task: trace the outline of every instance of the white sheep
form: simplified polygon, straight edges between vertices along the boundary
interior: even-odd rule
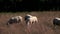
[[[25,16],[25,20],[28,25],[31,24],[38,22],[38,20],[36,16],[33,16],[28,14]]]
[[[36,16],[32,16],[31,18],[28,18],[28,22],[32,23],[30,24],[38,23],[38,20]]]

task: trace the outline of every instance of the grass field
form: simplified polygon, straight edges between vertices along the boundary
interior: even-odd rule
[[[0,13],[0,34],[60,34],[60,29],[58,25],[58,27],[54,29],[53,26],[53,18],[56,17],[60,17],[60,12],[21,12],[22,13],[18,12],[16,13]],[[24,19],[24,16],[28,13],[29,13],[29,14],[37,16],[39,21],[38,23],[31,25],[33,26],[28,28],[26,25],[25,21],[23,19],[23,22],[18,24],[15,23],[15,24],[6,25],[7,22],[9,18],[13,17],[11,16],[16,16],[21,15]]]

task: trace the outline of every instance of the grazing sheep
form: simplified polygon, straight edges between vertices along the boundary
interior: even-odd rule
[[[15,23],[17,20],[13,17],[9,19],[7,25],[10,24]]]
[[[38,20],[36,16],[32,16],[34,17],[28,18],[28,20],[31,24],[36,23],[38,23]]]
[[[8,24],[17,23],[22,22],[22,17],[20,16],[16,16],[11,18],[7,21],[10,22],[6,24]]]
[[[26,24],[30,25],[29,24],[29,23],[32,24],[38,22],[38,20],[36,16],[34,16],[27,14],[25,17]]]
[[[54,26],[59,25],[60,25],[60,18],[56,18],[52,20],[54,21],[53,22]]]
[[[57,17],[53,19],[53,23],[55,29],[57,27],[55,26],[60,26],[60,18]]]

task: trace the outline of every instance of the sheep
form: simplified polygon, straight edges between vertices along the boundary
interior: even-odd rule
[[[6,24],[8,24],[17,23],[22,22],[22,17],[20,16],[14,16],[16,17],[12,17],[7,21],[10,22]]]
[[[17,20],[13,17],[9,19],[7,23],[7,25],[10,24],[15,23]]]
[[[38,22],[38,20],[36,16],[34,16],[27,14],[25,17],[26,24],[29,24],[27,25],[32,24]]]
[[[53,19],[53,24],[55,28],[56,24],[58,26],[60,26],[60,18],[57,17]]]
[[[38,23],[38,20],[36,16],[32,16],[34,17],[28,18],[28,20],[31,24]]]

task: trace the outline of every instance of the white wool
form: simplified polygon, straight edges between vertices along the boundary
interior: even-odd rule
[[[27,19],[28,23],[32,23],[30,24],[37,22],[38,22],[38,20],[36,16],[27,15],[30,16],[31,16],[31,17]]]
[[[15,19],[15,17],[10,18],[13,19]]]
[[[37,17],[33,16],[32,18],[29,18],[29,20],[31,23],[31,25],[33,21],[33,23],[38,22],[38,21]]]
[[[12,20],[16,19],[17,21],[21,20],[22,22],[22,17],[20,16],[16,16],[11,18]]]
[[[55,19],[60,20],[60,18],[56,17]]]
[[[22,17],[20,16],[17,17],[22,21]]]

